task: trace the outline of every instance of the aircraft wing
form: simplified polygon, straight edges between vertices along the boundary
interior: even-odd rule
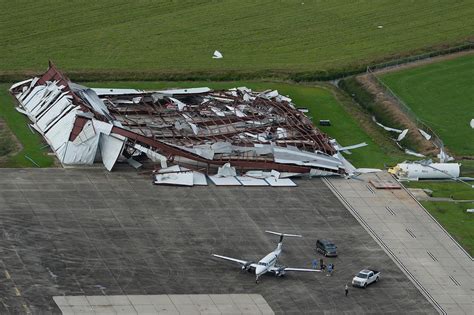
[[[284,271],[288,271],[305,272],[320,272],[322,271],[318,269],[314,269],[298,268],[292,268],[286,267],[282,270]],[[281,270],[282,269],[276,268],[273,269],[277,270]]]
[[[212,256],[226,260],[227,260],[231,261],[236,262],[242,265],[246,265],[250,263],[250,266],[255,268],[256,266],[256,264],[249,261],[242,260],[230,257],[214,254],[212,254]]]

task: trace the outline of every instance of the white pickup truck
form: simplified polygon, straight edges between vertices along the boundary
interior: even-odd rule
[[[360,287],[365,288],[370,284],[378,281],[380,276],[380,272],[373,270],[366,269],[362,270],[354,277],[352,281],[352,285]]]

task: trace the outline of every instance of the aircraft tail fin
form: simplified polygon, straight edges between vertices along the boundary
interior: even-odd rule
[[[293,234],[279,233],[281,232],[268,231],[268,230],[264,232],[280,236],[279,244],[280,243],[282,243],[283,239],[285,236],[290,237],[300,237],[301,239],[302,235]]]

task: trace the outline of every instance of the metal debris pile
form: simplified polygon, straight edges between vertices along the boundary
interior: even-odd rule
[[[41,76],[14,84],[10,90],[18,102],[17,110],[29,117],[32,127],[42,135],[63,165],[89,165],[100,160],[110,172],[118,160],[122,160],[137,168],[146,160],[159,164],[154,183],[187,184],[194,183],[189,174],[207,174],[214,183],[222,182],[219,178],[235,178],[239,183],[258,184],[249,178],[264,180],[271,185],[265,178],[282,179],[289,174],[297,175],[306,174],[313,176],[336,175],[347,175],[355,169],[338,152],[347,150],[316,128],[305,114],[297,109],[290,98],[271,90],[256,92],[245,87],[216,91],[206,88],[198,88],[150,91],[131,89],[93,89],[73,83],[51,63],[49,69]],[[222,175],[223,168],[231,169],[236,173]],[[261,173],[260,177],[248,175],[248,171]],[[196,183],[203,183],[202,176],[196,175]],[[277,172],[270,176],[262,176],[272,171]],[[239,180],[238,174],[246,177]]]

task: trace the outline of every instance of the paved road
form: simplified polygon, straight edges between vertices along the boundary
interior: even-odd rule
[[[364,181],[337,179],[329,179],[325,180],[336,193],[354,215],[371,234],[425,295],[442,313],[455,314],[473,314],[473,301],[474,271],[472,259],[406,190],[375,190],[367,181],[372,178],[394,179],[386,172],[361,176]]]
[[[433,307],[354,218],[320,179],[300,180],[296,188],[250,187],[195,187],[189,188],[152,186],[150,178],[123,170],[110,173],[101,170],[43,169],[14,170],[2,169],[0,175],[0,314],[30,311],[45,314],[60,311],[51,297],[58,296],[192,294],[261,294],[277,314],[350,314],[355,313],[436,314]],[[332,239],[338,246],[340,257],[331,260],[336,268],[334,275],[293,273],[281,279],[270,275],[262,277],[260,284],[256,285],[254,275],[243,272],[233,263],[214,259],[209,255],[216,253],[246,259],[258,259],[274,248],[278,238],[263,232],[268,229],[303,234],[304,239],[291,238],[285,239],[281,263],[295,267],[311,267],[312,259],[322,257],[314,253],[315,239],[322,237]],[[358,270],[368,266],[383,269],[382,280],[366,289],[350,288],[349,297],[344,297],[344,286]]]

